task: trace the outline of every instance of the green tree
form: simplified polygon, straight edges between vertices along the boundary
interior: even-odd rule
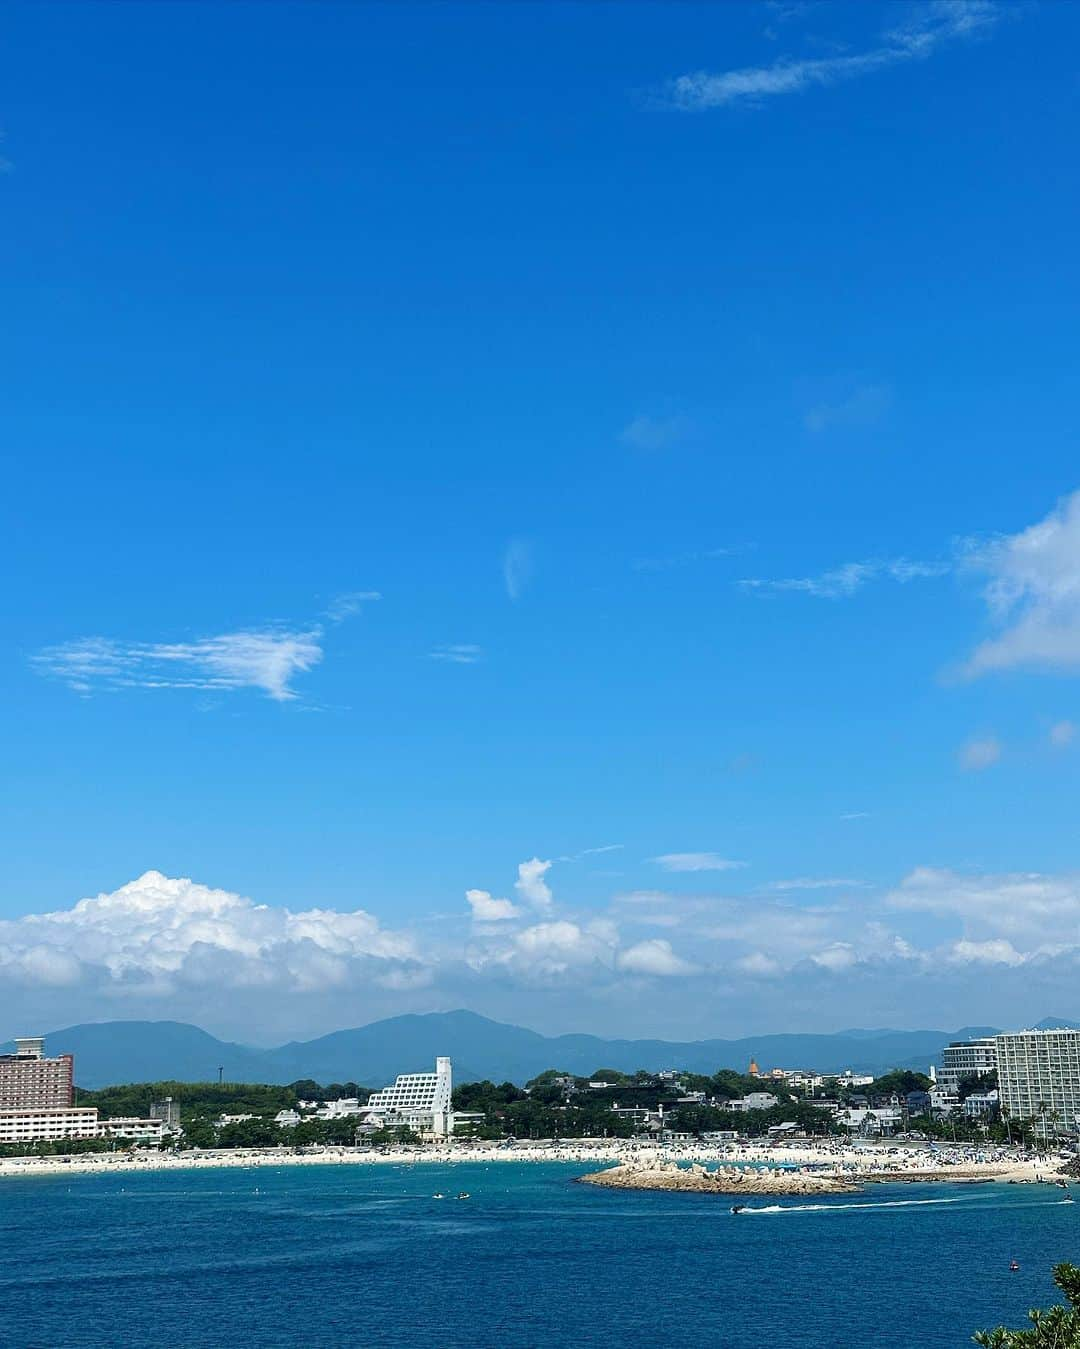
[[[1054,1268],[1054,1281],[1067,1300],[1068,1306],[1055,1306],[1047,1310],[1034,1309],[1029,1312],[1030,1329],[1010,1330],[1004,1327],[974,1334],[974,1341],[986,1349],[1080,1349],[1080,1267],[1062,1262]]]

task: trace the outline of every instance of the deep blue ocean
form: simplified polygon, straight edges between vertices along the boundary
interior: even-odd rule
[[[712,1346],[725,1349],[963,1346],[975,1328],[1021,1321],[1028,1307],[1056,1300],[1049,1271],[1057,1259],[1080,1260],[1080,1208],[1047,1187],[901,1185],[818,1201],[757,1199],[737,1218],[722,1197],[614,1191],[573,1184],[582,1165],[501,1163],[492,1165],[291,1167],[3,1180],[0,1184],[0,1344],[7,1346],[376,1346],[424,1343],[450,1349],[496,1346]]]

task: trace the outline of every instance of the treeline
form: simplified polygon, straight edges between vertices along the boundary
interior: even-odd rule
[[[334,1100],[354,1097],[364,1104],[372,1092],[354,1082],[338,1083],[322,1086],[310,1079],[302,1079],[285,1086],[247,1083],[196,1083],[169,1081],[112,1086],[94,1091],[78,1089],[77,1104],[97,1107],[102,1120],[120,1117],[147,1117],[152,1103],[171,1097],[179,1105],[182,1123],[194,1118],[211,1115],[248,1113],[272,1118],[279,1110],[296,1108],[300,1100]]]
[[[774,1124],[793,1122],[812,1134],[838,1131],[828,1114],[798,1100],[781,1079],[764,1079],[724,1069],[711,1076],[681,1072],[673,1082],[644,1071],[629,1075],[610,1069],[599,1069],[589,1077],[576,1077],[551,1068],[529,1082],[524,1090],[512,1083],[475,1082],[462,1085],[454,1092],[454,1110],[481,1113],[484,1118],[470,1130],[480,1138],[629,1137],[642,1131],[642,1124],[612,1110],[612,1106],[656,1110],[663,1104],[665,1121],[676,1131],[694,1133],[730,1130],[753,1135],[765,1134]],[[776,1106],[747,1112],[725,1109],[723,1104],[763,1090],[776,1098]],[[717,1104],[678,1100],[689,1094],[703,1094]]]

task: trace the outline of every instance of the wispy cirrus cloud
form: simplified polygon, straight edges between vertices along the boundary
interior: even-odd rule
[[[747,864],[741,861],[725,858],[715,852],[697,852],[673,853],[654,857],[650,860],[665,870],[671,872],[690,872],[725,871],[745,868]]]
[[[988,33],[1003,17],[1003,8],[993,0],[935,0],[912,7],[907,21],[880,34],[877,44],[863,51],[808,59],[783,58],[768,65],[713,72],[703,70],[678,76],[664,88],[662,102],[682,111],[700,112],[723,107],[759,104],[768,98],[805,92],[930,57],[948,44]]]
[[[479,645],[466,643],[439,645],[428,653],[430,659],[455,664],[475,664],[482,658],[483,652]]]
[[[991,767],[1001,759],[1002,747],[998,739],[992,735],[969,740],[959,751],[958,760],[961,767],[967,771],[979,772]]]
[[[334,598],[328,606],[324,613],[324,617],[332,624],[339,624],[360,612],[365,604],[382,599],[381,593],[375,591],[355,591],[344,593]]]
[[[821,573],[799,577],[765,578],[745,578],[736,583],[743,589],[760,592],[794,592],[806,594],[816,598],[835,599],[851,597],[870,581],[889,580],[902,584],[918,579],[930,579],[950,574],[954,564],[944,561],[923,562],[902,558],[868,559],[846,563]]]
[[[508,597],[513,601],[517,601],[521,596],[533,573],[533,554],[531,545],[524,539],[518,538],[510,541],[504,552],[502,566],[504,584]]]
[[[638,416],[626,425],[619,434],[620,441],[632,449],[648,452],[658,452],[673,448],[685,440],[692,429],[692,423],[683,416],[660,417]]]
[[[862,427],[875,425],[885,414],[892,404],[892,392],[888,385],[881,384],[861,385],[847,396],[832,402],[818,402],[804,414],[803,422],[806,429],[814,433],[819,433],[833,427]]]
[[[320,622],[299,630],[272,624],[184,641],[164,642],[131,641],[95,636],[76,639],[47,647],[30,658],[31,667],[44,676],[60,679],[75,691],[85,695],[98,691],[181,689],[222,692],[256,689],[278,703],[297,699],[293,681],[322,662],[324,629]],[[342,598],[333,618],[329,609],[326,615],[335,625],[358,611],[363,602],[380,598],[376,592],[356,592]]]
[[[866,883],[859,880],[847,878],[831,878],[799,877],[771,882],[766,889],[780,892],[795,891],[808,891],[843,888],[863,888]]]
[[[179,689],[230,691],[248,688],[258,689],[275,701],[290,701],[297,696],[292,684],[296,676],[308,672],[324,658],[319,629],[305,631],[249,630],[223,634],[189,642],[157,643],[126,642],[99,637],[80,639],[47,648],[31,658],[31,665],[41,674],[59,678],[75,691],[86,694],[98,690],[149,689]]]
[[[659,572],[703,562],[717,560],[731,556],[738,550],[724,546],[704,549],[689,550],[665,556],[637,560],[632,564],[635,571],[644,572]]]

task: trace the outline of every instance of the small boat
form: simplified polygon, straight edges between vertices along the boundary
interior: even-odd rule
[[[459,1200],[465,1200],[470,1198],[469,1192],[462,1191],[458,1193],[457,1198]]]
[[[437,1192],[432,1195],[432,1199],[442,1199],[446,1196],[441,1192]]]
[[[1020,1270],[1020,1264],[1015,1260],[1011,1260],[1009,1266],[1010,1272],[1016,1272]]]
[[[731,1212],[734,1216],[740,1213],[745,1209],[745,1205],[737,1205],[739,1204],[731,1206]]]

